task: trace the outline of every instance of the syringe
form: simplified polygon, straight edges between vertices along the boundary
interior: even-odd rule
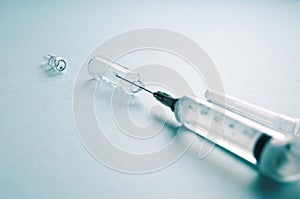
[[[125,77],[129,74],[134,74],[129,69],[100,57],[95,57],[91,59],[90,63],[99,62],[99,70],[101,75],[96,76],[107,81],[115,81],[110,83],[123,90],[124,84],[121,87],[116,84],[116,78],[128,84],[135,92],[139,89],[146,91],[152,94],[158,101],[167,106],[173,111],[178,122],[199,135],[215,143],[221,147],[234,154],[257,166],[258,170],[263,174],[274,180],[282,182],[292,181],[300,179],[300,139],[290,134],[282,133],[254,121],[231,110],[227,110],[225,106],[223,107],[212,103],[206,100],[191,96],[184,96],[180,98],[174,98],[164,92],[158,91],[154,92],[146,88],[141,82],[139,78],[134,80]],[[128,77],[139,77],[139,75],[131,75]],[[109,79],[106,73],[108,71],[110,76]]]

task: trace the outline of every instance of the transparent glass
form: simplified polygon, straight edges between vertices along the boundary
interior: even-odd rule
[[[144,86],[142,82],[140,81],[140,77],[139,73],[133,71],[108,59],[100,56],[96,56],[92,58],[91,58],[88,63],[88,71],[92,78],[94,78],[98,80],[101,80],[109,84],[114,87],[119,89],[127,94],[133,94],[139,92],[140,90],[141,89],[136,86],[135,86],[131,83],[127,82],[129,81],[132,82],[137,85],[142,86]],[[128,81],[124,81],[125,78]]]

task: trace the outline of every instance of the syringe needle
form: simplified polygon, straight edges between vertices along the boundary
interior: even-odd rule
[[[122,77],[117,74],[115,74],[116,77],[121,79],[127,82],[152,94],[158,101],[167,106],[171,108],[172,112],[173,110],[174,112],[175,104],[178,100],[178,99],[172,97],[168,94],[160,91],[153,92],[149,90],[142,86],[135,84],[135,83],[128,80]]]
[[[153,94],[155,93],[151,91],[142,86],[138,85],[137,84],[126,79],[122,77],[117,74],[115,74],[115,76],[133,85],[146,91],[152,94]]]

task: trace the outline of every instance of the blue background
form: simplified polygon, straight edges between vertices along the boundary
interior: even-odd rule
[[[0,0],[0,7],[0,136],[0,198],[164,198],[263,198],[267,196],[273,198],[295,198],[300,195],[300,182],[281,185],[272,182],[262,177],[252,168],[216,148],[211,155],[203,160],[199,160],[196,153],[189,152],[176,162],[167,168],[150,174],[136,175],[121,173],[110,169],[97,162],[89,155],[81,144],[73,121],[72,100],[73,85],[80,67],[87,56],[98,44],[119,33],[137,28],[148,27],[165,28],[179,32],[189,37],[201,45],[213,60],[222,78],[226,93],[269,109],[299,118],[300,84],[299,78],[300,70],[300,1],[293,0],[285,1],[211,1],[207,2],[185,1],[113,1],[107,2],[93,1],[6,1]],[[43,54],[52,53],[65,57],[69,63],[64,75],[56,75],[43,66]]]

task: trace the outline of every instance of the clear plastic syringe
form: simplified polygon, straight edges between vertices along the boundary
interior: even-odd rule
[[[207,90],[205,93],[205,98],[210,102],[240,115],[258,123],[280,132],[289,134],[293,134],[297,136],[300,135],[300,118],[293,118],[285,115],[279,114],[263,108],[243,101],[227,95],[224,95],[215,91]]]
[[[90,61],[94,66],[92,67],[89,65],[88,69],[92,77],[102,79],[123,90],[127,87],[122,84],[119,86],[117,79],[129,85],[133,93],[144,90],[152,94],[158,101],[167,106],[173,111],[178,122],[199,135],[215,143],[219,146],[249,162],[257,166],[258,170],[263,174],[274,180],[281,182],[286,182],[300,179],[300,139],[290,134],[282,133],[262,124],[254,121],[242,114],[235,113],[233,109],[229,110],[215,103],[192,96],[184,96],[180,98],[174,98],[163,92],[159,91],[153,92],[146,88],[139,79],[139,75],[120,65],[101,57],[93,57]],[[97,75],[92,69],[96,66],[98,72]]]

